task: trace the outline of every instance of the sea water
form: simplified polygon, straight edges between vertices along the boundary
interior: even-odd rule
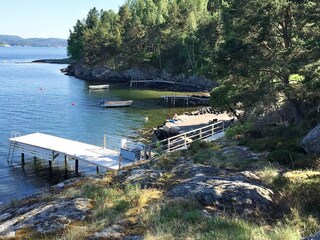
[[[119,149],[121,139],[130,138],[140,129],[144,127],[151,128],[162,122],[169,114],[173,114],[176,110],[157,105],[157,102],[161,96],[171,93],[142,89],[130,89],[129,84],[112,84],[109,90],[97,91],[88,91],[89,83],[71,76],[64,75],[60,70],[68,65],[55,64],[31,63],[32,60],[43,59],[57,59],[66,57],[66,48],[7,47],[0,47],[0,191],[0,204],[7,203],[14,199],[19,199],[29,195],[37,193],[58,182],[74,176],[74,164],[71,160],[66,170],[62,156],[53,162],[52,169],[49,168],[49,162],[38,159],[34,161],[33,156],[25,155],[25,166],[21,165],[20,155],[18,151],[14,154],[12,164],[7,162],[9,149],[8,139],[17,133],[22,135],[39,132],[95,145],[102,146],[104,133],[107,137],[107,147]],[[119,108],[105,109],[99,106],[99,102],[104,98],[114,100],[135,100],[130,108]],[[79,174],[95,174],[95,167],[80,163]]]

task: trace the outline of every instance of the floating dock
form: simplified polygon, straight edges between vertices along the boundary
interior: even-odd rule
[[[118,169],[123,166],[131,164],[134,162],[123,159],[118,152],[110,149],[62,138],[42,133],[34,133],[27,135],[9,138],[10,146],[8,157],[8,161],[12,160],[15,149],[20,150],[22,163],[24,164],[24,154],[28,154],[44,160],[49,160],[50,166],[57,156],[64,155],[65,157],[65,161],[75,159],[75,165],[76,175],[78,172],[78,162],[81,161],[97,167],[97,172],[99,167],[107,169]]]

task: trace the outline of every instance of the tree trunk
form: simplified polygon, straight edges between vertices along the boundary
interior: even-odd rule
[[[242,117],[237,114],[236,110],[231,107],[226,101],[225,103],[227,106],[229,110],[238,120],[242,125],[244,122]]]
[[[302,120],[303,116],[303,114],[300,107],[299,101],[295,99],[288,99],[288,101],[289,103],[293,114],[294,120],[296,124],[300,124]]]

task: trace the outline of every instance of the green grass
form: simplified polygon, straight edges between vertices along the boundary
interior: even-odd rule
[[[299,231],[289,225],[279,225],[271,229],[264,227],[239,219],[221,216],[206,216],[203,212],[202,208],[195,202],[188,200],[181,199],[177,200],[171,200],[153,205],[146,209],[143,215],[143,221],[147,230],[145,237],[146,240],[153,239],[206,239],[210,240],[214,239],[247,240],[254,240],[259,239],[263,240],[272,239],[296,240],[301,238]]]
[[[261,161],[245,157],[246,156],[240,156],[238,152],[231,150],[224,152],[223,147],[219,142],[212,142],[196,141],[190,145],[189,152],[190,158],[196,163],[208,165],[217,168],[237,170],[244,170],[250,168],[255,168],[263,166],[261,165],[266,165],[266,162]]]
[[[257,175],[258,175],[261,181],[267,185],[270,185],[274,183],[275,179],[277,179],[279,176],[279,170],[275,165],[269,164],[271,165],[266,166],[261,169],[257,171]]]

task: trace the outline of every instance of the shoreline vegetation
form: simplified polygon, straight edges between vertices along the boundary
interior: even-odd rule
[[[209,1],[198,0],[182,1],[146,1],[132,0],[120,6],[119,12],[90,9],[86,19],[77,21],[68,39],[68,55],[77,61],[66,69],[67,73],[86,80],[117,81],[135,79],[149,79],[160,78],[181,83],[193,89],[206,89],[211,92],[210,103],[213,112],[226,112],[236,119],[235,123],[226,130],[225,137],[214,142],[194,141],[187,149],[165,154],[158,154],[156,161],[140,162],[135,166],[109,172],[104,175],[68,180],[50,188],[46,193],[20,201],[14,201],[0,214],[0,233],[8,238],[67,239],[218,239],[309,240],[320,238],[320,196],[319,192],[320,176],[320,98],[319,94],[320,64],[319,26],[320,14],[318,0],[299,2],[249,0],[241,3],[227,0],[216,4]]]
[[[33,60],[32,63],[42,63],[57,64],[71,64],[75,61],[73,61],[69,58],[65,58],[61,59],[43,59]]]
[[[317,210],[318,194],[315,194],[319,181],[320,171],[310,169],[302,170],[298,164],[315,164],[318,160],[301,153],[297,156],[290,155],[291,161],[286,161],[287,157],[282,154],[276,155],[261,143],[257,144],[260,140],[254,136],[248,137],[248,132],[257,129],[247,124],[243,126],[236,124],[228,129],[225,138],[212,142],[195,141],[188,149],[158,156],[157,160],[150,162],[140,162],[135,165],[101,175],[75,178],[64,181],[39,194],[18,201],[14,200],[6,206],[1,207],[0,224],[0,237],[22,239],[26,237],[41,239],[84,239],[88,238],[107,239],[175,239],[180,238],[201,239],[257,239],[279,239],[297,240],[315,233],[318,229]],[[180,127],[205,123],[212,118],[219,118],[218,114],[191,115],[177,115],[177,124],[168,122],[172,126],[180,125]],[[284,125],[266,128],[266,134],[274,136],[269,144],[280,141],[282,134],[277,135],[288,128]],[[293,141],[281,144],[295,144]],[[224,119],[228,115],[220,115]]]

